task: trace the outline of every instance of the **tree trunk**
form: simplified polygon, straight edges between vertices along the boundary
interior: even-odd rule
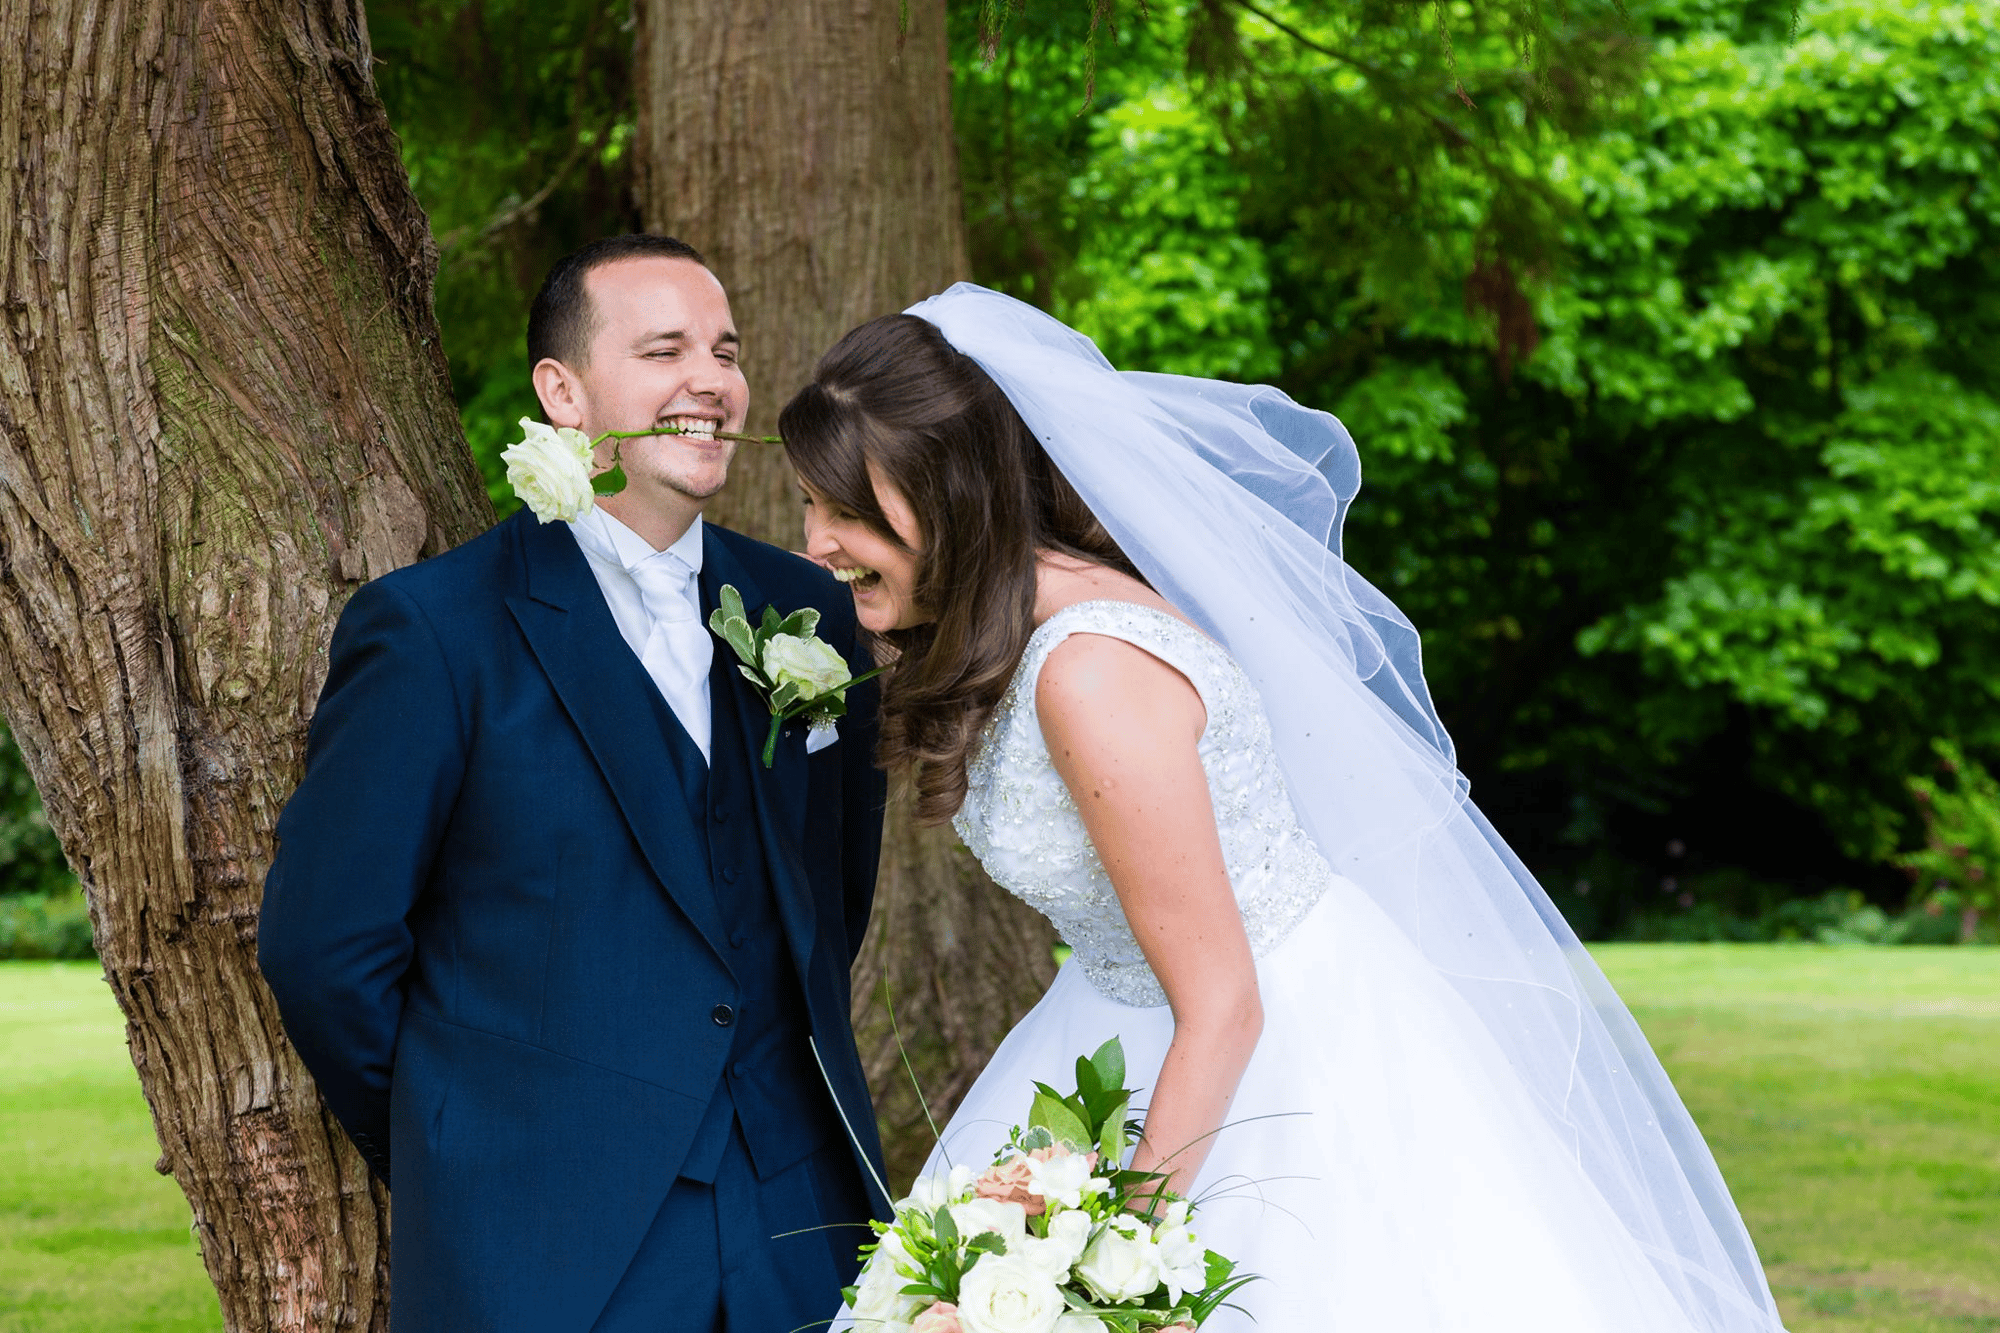
[[[753,431],[770,434],[780,407],[806,380],[822,352],[856,323],[903,307],[967,275],[966,243],[952,132],[944,0],[911,0],[905,30],[895,0],[643,0],[638,6],[640,206],[650,228],[678,236],[702,250],[729,290],[753,390]],[[954,1105],[1002,1035],[1044,989],[1052,973],[1052,936],[1040,918],[993,887],[944,829],[918,830],[897,805],[892,810],[873,924],[856,969],[856,1022],[889,1148],[893,1187],[907,1179],[928,1148],[928,1135],[887,1020],[883,988],[887,984],[917,1076],[940,1118]],[[789,469],[778,450],[746,446],[710,516],[767,540],[796,546],[800,521]]]
[[[255,922],[275,816],[296,781],[334,617],[356,583],[475,535],[492,517],[458,429],[429,300],[435,253],[376,95],[359,0],[0,0],[0,257],[6,262],[0,394],[0,701],[91,904],[97,943],[170,1171],[189,1198],[204,1260],[231,1330],[386,1329],[387,1199],[320,1104],[255,969]]]

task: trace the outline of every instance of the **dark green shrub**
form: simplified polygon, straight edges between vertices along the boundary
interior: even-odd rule
[[[0,895],[0,959],[87,959],[95,957],[91,923],[82,890],[73,885],[65,891]]]

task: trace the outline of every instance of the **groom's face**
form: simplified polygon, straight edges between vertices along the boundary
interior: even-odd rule
[[[716,493],[724,483],[735,444],[711,438],[716,431],[741,431],[750,395],[738,361],[739,344],[725,291],[709,269],[691,260],[650,256],[618,260],[595,267],[584,278],[592,315],[587,363],[574,371],[581,429],[594,437],[608,430],[637,430],[670,424],[692,433],[624,440],[622,462],[634,500],[664,490],[701,502]]]

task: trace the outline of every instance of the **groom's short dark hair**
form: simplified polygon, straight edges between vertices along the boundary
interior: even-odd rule
[[[530,370],[546,357],[576,368],[584,364],[595,322],[584,280],[593,268],[626,258],[651,257],[686,259],[705,266],[705,258],[691,245],[670,236],[646,233],[633,233],[599,239],[562,258],[551,268],[533,302],[528,320],[527,349]]]

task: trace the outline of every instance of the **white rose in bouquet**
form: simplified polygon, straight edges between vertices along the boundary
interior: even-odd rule
[[[934,1214],[939,1207],[965,1199],[971,1192],[977,1174],[968,1166],[953,1166],[948,1172],[922,1176],[913,1183],[909,1195],[894,1206],[898,1212],[908,1208],[914,1208],[927,1214]]]
[[[1053,1148],[1037,1150],[1029,1156],[1030,1191],[1069,1209],[1079,1208],[1086,1193],[1097,1194],[1108,1188],[1109,1179],[1093,1176],[1096,1154],[1077,1154],[1058,1146]]]
[[[1163,1220],[1154,1237],[1160,1255],[1161,1277],[1168,1289],[1170,1302],[1178,1303],[1185,1292],[1201,1290],[1207,1281],[1206,1252],[1186,1225],[1190,1207],[1183,1199],[1168,1204]]]
[[[1027,1237],[1021,1243],[1019,1253],[1060,1283],[1067,1278],[1072,1267],[1082,1255],[1089,1241],[1093,1223],[1089,1214],[1081,1211],[1067,1210],[1052,1216],[1049,1220],[1046,1238]]]
[[[1112,1303],[1142,1299],[1161,1285],[1160,1253],[1146,1224],[1127,1215],[1111,1218],[1085,1251],[1074,1272],[1097,1299]]]
[[[1055,1281],[1027,1260],[1003,1255],[986,1254],[961,1278],[957,1313],[965,1333],[1052,1333],[1066,1306]]]
[[[777,686],[794,685],[800,702],[814,700],[845,685],[851,677],[850,669],[838,651],[817,637],[776,634],[765,644],[762,665],[766,676]]]
[[[595,500],[591,479],[594,453],[590,438],[573,428],[556,428],[524,417],[520,422],[525,437],[501,453],[509,485],[540,522],[575,520],[590,510]]]
[[[984,1232],[997,1233],[1007,1243],[1010,1254],[1026,1233],[1026,1214],[1021,1205],[984,1198],[975,1198],[949,1206],[949,1212],[961,1236],[969,1238]]]
[[[898,1232],[891,1230],[880,1237],[879,1246],[862,1271],[851,1310],[858,1325],[880,1331],[885,1327],[906,1326],[932,1302],[926,1297],[905,1295],[901,1289],[916,1279],[917,1267]]]

